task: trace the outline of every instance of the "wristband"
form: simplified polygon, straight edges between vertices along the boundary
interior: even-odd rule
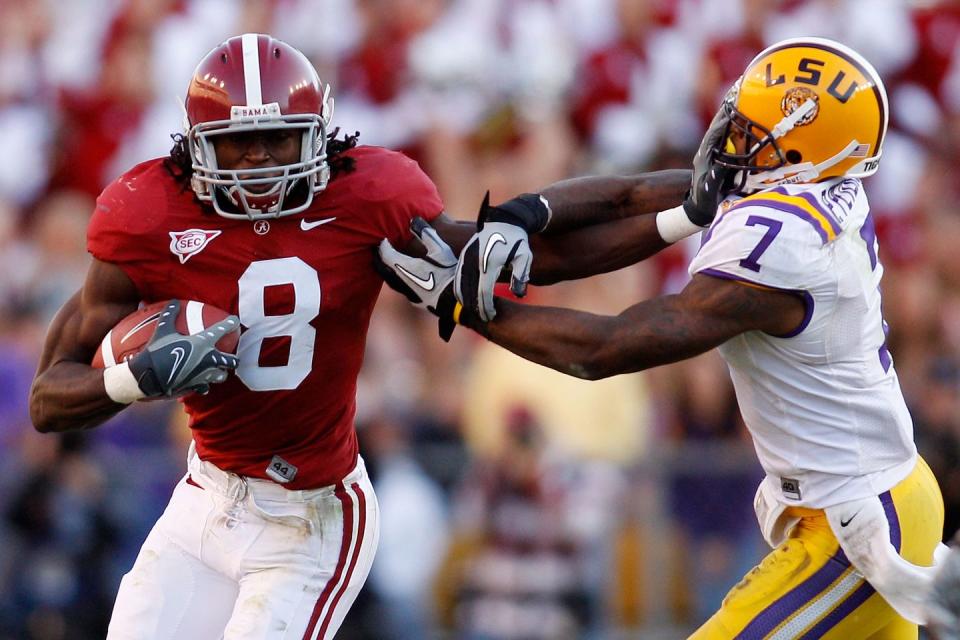
[[[452,313],[454,323],[460,324],[460,317],[463,309],[463,305],[459,302],[456,302],[453,311],[453,315]]]
[[[489,207],[489,193],[488,191],[481,209],[481,215],[477,222],[505,222],[522,228],[528,233],[537,233],[543,231],[548,225],[553,216],[548,200],[543,196],[539,194],[524,193],[496,207]]]
[[[682,205],[670,209],[661,211],[656,216],[656,223],[657,229],[662,239],[669,244],[672,244],[695,233],[705,230],[705,228],[697,225],[690,221]]]
[[[145,397],[136,379],[130,370],[128,362],[124,361],[120,364],[108,367],[103,370],[104,386],[107,394],[115,403],[128,404]]]

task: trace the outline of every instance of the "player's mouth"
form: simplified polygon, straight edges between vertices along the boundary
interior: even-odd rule
[[[282,170],[268,172],[258,172],[255,174],[249,174],[242,172],[237,172],[237,179],[241,181],[251,180],[255,179],[259,181],[252,184],[248,183],[243,183],[243,189],[249,193],[258,194],[264,194],[276,188],[278,180],[284,175]],[[265,180],[260,183],[259,180]]]

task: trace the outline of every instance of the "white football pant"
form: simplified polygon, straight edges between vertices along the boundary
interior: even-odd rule
[[[363,462],[359,457],[356,468],[337,485],[310,490],[289,491],[272,481],[239,477],[198,459],[191,446],[186,477],[178,484],[167,507],[146,540],[131,571],[123,577],[109,627],[108,640],[324,640],[332,639],[368,576],[379,537],[379,508]]]

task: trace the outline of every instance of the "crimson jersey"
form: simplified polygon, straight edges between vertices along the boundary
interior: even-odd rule
[[[184,398],[199,457],[233,473],[263,478],[275,455],[296,468],[295,476],[283,486],[293,490],[330,485],[342,479],[356,463],[357,441],[353,424],[357,376],[361,366],[369,320],[383,281],[373,268],[373,252],[383,237],[400,247],[410,242],[409,220],[418,215],[432,221],[444,208],[435,187],[415,162],[398,153],[375,147],[358,147],[345,153],[357,160],[354,171],[337,176],[303,214],[258,221],[225,219],[197,203],[191,190],[181,188],[158,158],[138,165],[107,187],[99,198],[88,231],[88,251],[99,260],[116,264],[131,278],[144,302],[176,298],[203,301],[238,315],[243,328],[237,352],[241,364],[226,382],[212,386],[208,396],[190,395]]]

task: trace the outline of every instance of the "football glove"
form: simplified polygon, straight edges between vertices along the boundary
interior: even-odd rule
[[[953,547],[947,554],[934,580],[929,594],[927,607],[929,628],[937,640],[960,640],[960,548]],[[959,541],[954,537],[954,545]]]
[[[485,322],[492,320],[496,314],[494,303],[494,289],[503,269],[509,264],[511,273],[510,289],[518,297],[525,296],[533,257],[529,244],[528,234],[538,232],[545,228],[550,218],[550,208],[545,198],[537,194],[523,194],[496,207],[489,206],[489,192],[487,192],[480,209],[477,222],[477,231],[464,247],[459,259],[455,279],[454,292],[459,302]]]
[[[175,299],[170,301],[162,312],[153,336],[143,349],[129,360],[129,368],[145,397],[178,396],[189,392],[208,393],[210,385],[222,382],[226,379],[229,370],[237,369],[238,361],[237,356],[219,351],[215,346],[221,337],[239,328],[239,319],[232,315],[199,333],[192,335],[184,335],[175,330],[175,321],[181,310],[181,303]]]
[[[453,293],[453,282],[458,260],[451,248],[442,240],[434,229],[422,218],[416,217],[410,222],[410,229],[426,250],[426,256],[422,258],[410,256],[397,251],[387,239],[381,240],[373,265],[389,286],[405,296],[415,305],[428,310],[439,318],[439,334],[444,341],[449,341],[456,324],[457,302]]]
[[[733,170],[716,164],[715,159],[717,151],[726,143],[725,137],[730,119],[722,107],[715,115],[704,135],[693,161],[693,171],[691,188],[687,193],[682,205],[687,216],[693,224],[702,227],[709,227],[725,194],[723,190],[725,182],[733,175]]]

